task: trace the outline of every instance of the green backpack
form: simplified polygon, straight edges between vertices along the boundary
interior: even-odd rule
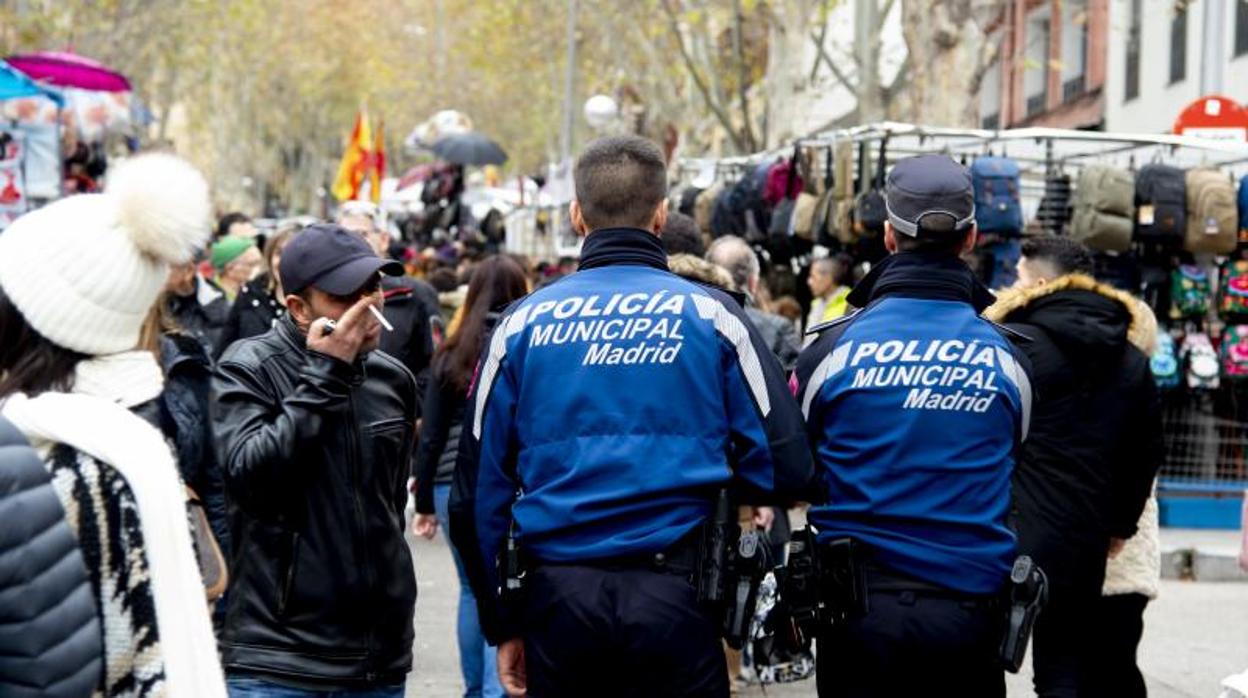
[[[1218,312],[1221,317],[1229,322],[1241,323],[1248,322],[1248,261],[1227,261],[1220,269]]]
[[[1210,305],[1211,287],[1207,272],[1202,267],[1183,265],[1171,273],[1171,310],[1170,314],[1172,319],[1199,318],[1203,317],[1208,313]]]

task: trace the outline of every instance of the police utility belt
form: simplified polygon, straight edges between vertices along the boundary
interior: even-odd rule
[[[988,611],[1001,613],[1003,617],[999,656],[1005,670],[1016,673],[1021,666],[1035,620],[1047,599],[1047,579],[1041,569],[1027,556],[1018,557],[1002,594],[978,596],[963,594],[889,571],[870,563],[865,545],[847,537],[820,544],[814,529],[807,526],[794,532],[789,544],[787,565],[778,570],[784,630],[792,646],[807,646],[819,629],[862,617],[870,611],[869,594],[874,593],[892,593],[958,600],[982,605]]]
[[[746,641],[754,613],[758,587],[771,567],[765,533],[758,531],[741,531],[729,492],[725,489],[716,492],[712,515],[705,524],[661,552],[579,561],[573,564],[604,569],[634,570],[645,569],[684,577],[697,588],[698,602],[709,607],[721,618],[721,633],[726,642],[735,649],[740,649]],[[521,603],[527,570],[532,564],[550,564],[530,560],[519,548],[513,525],[498,560],[501,599],[507,606]]]

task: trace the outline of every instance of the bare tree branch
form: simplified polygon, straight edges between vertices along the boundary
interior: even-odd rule
[[[820,10],[818,16],[820,19],[820,30],[817,38],[813,39],[818,50],[816,54],[810,73],[809,82],[813,82],[816,79],[819,67],[823,60],[825,43],[828,25],[827,16],[827,6],[828,0],[821,0]]]
[[[912,67],[911,57],[907,55],[897,72],[892,83],[882,89],[886,109],[892,102],[909,84]]]
[[[686,45],[682,34],[680,30],[679,21],[671,0],[662,0],[661,4],[667,16],[669,28],[676,42],[683,61],[708,107],[714,114],[731,138],[738,152],[745,152],[745,145],[742,141],[740,135],[734,127],[729,116],[724,110],[717,100],[713,98],[705,78],[698,69]]]
[[[743,129],[743,138],[750,152],[758,151],[758,142],[753,127],[748,96],[749,80],[748,68],[744,56],[743,37],[744,13],[741,0],[734,0],[734,50],[738,76],[738,90],[744,124]]]
[[[811,34],[811,40],[815,43],[823,62],[827,64],[830,70],[839,83],[854,95],[858,94],[859,87],[845,73],[841,71],[827,51],[826,47],[819,42],[817,35]]]
[[[895,5],[895,0],[885,0],[885,4],[879,10],[877,21],[876,34],[877,36],[882,35],[887,18],[892,11]]]

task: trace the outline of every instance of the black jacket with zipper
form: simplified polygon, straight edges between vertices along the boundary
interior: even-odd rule
[[[417,380],[418,395],[423,397],[425,388],[429,380],[429,367],[435,348],[433,339],[432,318],[439,317],[436,310],[430,311],[430,298],[436,307],[436,293],[421,281],[405,277],[383,277],[384,313],[394,328],[394,331],[383,331],[379,343],[380,349],[403,363]],[[418,417],[422,407],[418,404]]]
[[[1033,364],[1032,382],[1038,399],[1032,415],[1030,435],[1022,449],[1013,478],[1014,516],[1020,551],[1033,557],[1047,573],[1051,586],[1100,595],[1110,537],[1131,538],[1159,468],[1163,452],[1160,405],[1148,358],[1156,336],[1156,323],[1144,303],[1083,275],[1068,275],[1036,289],[1006,291],[984,316],[1002,322],[1033,339],[1021,345]]]
[[[413,474],[417,484],[415,495],[415,508],[418,513],[435,514],[434,486],[439,484],[450,485],[453,481],[468,391],[458,387],[444,369],[439,359],[435,359],[431,371],[431,379],[425,389],[422,413],[422,421]],[[486,330],[485,337],[489,335],[500,316],[499,312],[489,312],[485,319]]]
[[[279,301],[274,292],[269,290],[269,276],[264,274],[250,282],[243,284],[230,309],[217,346],[216,359],[232,344],[238,340],[263,334],[272,328],[280,318],[285,315],[285,308]]]
[[[225,473],[232,533],[231,585],[221,646],[225,671],[316,690],[348,690],[402,683],[412,664],[413,617],[416,589],[410,553],[404,538],[404,507],[416,408],[414,377],[399,361],[377,350],[351,364],[305,349],[306,339],[287,316],[266,334],[234,343],[220,359],[212,383],[216,447]]]

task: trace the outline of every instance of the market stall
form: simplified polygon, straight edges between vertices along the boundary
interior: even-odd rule
[[[935,128],[896,123],[881,123],[814,135],[778,149],[745,157],[716,159],[692,158],[679,161],[671,205],[693,216],[709,238],[733,233],[753,242],[769,266],[775,292],[801,296],[803,271],[813,255],[844,254],[866,267],[885,254],[881,243],[884,215],[882,194],[886,169],[902,157],[942,152],[970,167],[975,185],[981,244],[972,262],[982,279],[996,289],[1011,284],[1022,238],[1031,235],[1070,235],[1094,249],[1100,277],[1139,296],[1153,309],[1163,329],[1152,367],[1164,397],[1167,452],[1161,480],[1163,522],[1187,526],[1238,527],[1242,493],[1248,485],[1248,242],[1248,143],[1158,134],[1120,134],[1035,128],[1000,131]]]

